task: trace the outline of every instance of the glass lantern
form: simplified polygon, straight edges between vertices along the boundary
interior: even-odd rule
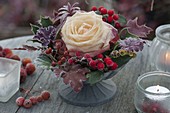
[[[18,61],[10,59],[0,57],[0,102],[6,102],[19,90],[20,80],[20,67],[21,63]]]
[[[150,60],[151,66],[156,68],[157,70],[170,72],[170,24],[166,24],[168,25],[163,25],[158,27],[156,30],[156,38],[154,39],[150,48]]]

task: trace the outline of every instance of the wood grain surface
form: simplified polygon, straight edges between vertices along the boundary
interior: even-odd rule
[[[6,103],[0,103],[0,113],[137,113],[135,109],[133,101],[134,95],[134,91],[135,83],[139,75],[143,74],[144,73],[155,69],[150,67],[149,60],[149,47],[147,46],[146,45],[143,51],[138,53],[137,57],[128,62],[124,68],[119,72],[112,79],[116,84],[118,89],[115,96],[113,100],[103,105],[98,106],[94,107],[81,107],[70,105],[62,101],[58,94],[58,87],[60,83],[62,81],[55,77],[55,76],[51,71],[40,69],[42,68],[37,68],[36,72],[31,76],[27,77],[27,79],[25,83],[20,86],[22,87],[30,89],[31,89],[31,93],[34,95],[39,95],[41,90],[48,90],[50,91],[52,95],[50,99],[50,100],[39,103],[35,105],[30,109],[26,109],[22,107],[18,107],[15,103],[16,98],[19,96],[23,95],[22,93],[18,92]],[[33,36],[24,36],[26,37],[12,38],[14,39],[4,40],[0,41],[0,45],[11,48],[16,47],[22,47],[22,44],[25,44],[27,39],[31,38]],[[21,58],[28,57],[32,58],[34,60],[39,52],[32,52],[15,50],[14,53],[18,54]],[[29,98],[29,95],[26,95],[26,98]]]

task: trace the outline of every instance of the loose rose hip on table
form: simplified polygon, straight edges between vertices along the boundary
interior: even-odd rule
[[[137,18],[127,21],[126,18],[112,9],[108,9],[102,6],[99,7],[93,6],[90,11],[84,11],[77,7],[78,3],[72,5],[69,3],[61,8],[54,12],[54,16],[52,17],[41,16],[40,20],[38,21],[37,25],[31,25],[32,30],[34,37],[28,41],[33,41],[41,44],[41,46],[25,46],[26,49],[40,50],[41,52],[36,61],[38,65],[46,69],[50,69],[54,72],[57,77],[63,77],[63,84],[59,88],[59,95],[67,102],[75,105],[84,106],[93,106],[101,104],[111,100],[114,95],[116,91],[116,86],[111,79],[120,69],[124,67],[127,62],[131,59],[135,57],[137,52],[142,51],[145,43],[144,37],[145,39],[152,29],[144,25],[137,25]],[[107,96],[103,95],[96,95],[95,92],[85,93],[94,90],[99,93],[107,92]],[[74,98],[69,96],[71,90],[71,95],[75,95]]]

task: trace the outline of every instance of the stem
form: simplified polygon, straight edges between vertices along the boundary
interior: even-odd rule
[[[151,9],[149,10],[153,11],[154,0],[152,0],[151,5]]]
[[[122,32],[128,28],[126,27],[122,29],[121,30],[118,35],[119,35],[120,38]]]

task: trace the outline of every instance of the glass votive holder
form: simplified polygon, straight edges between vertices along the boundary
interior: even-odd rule
[[[19,90],[20,78],[20,63],[21,62],[10,59],[0,57],[0,102],[6,102]]]
[[[139,113],[170,113],[170,73],[158,71],[152,71],[154,72],[149,72],[142,75],[138,77],[136,84],[135,91],[134,102],[136,109],[138,112]]]
[[[157,69],[157,70],[170,72],[170,24],[165,24],[167,25],[162,25],[157,28],[156,31],[156,36],[152,42],[152,44],[150,48],[150,62],[151,66]]]

